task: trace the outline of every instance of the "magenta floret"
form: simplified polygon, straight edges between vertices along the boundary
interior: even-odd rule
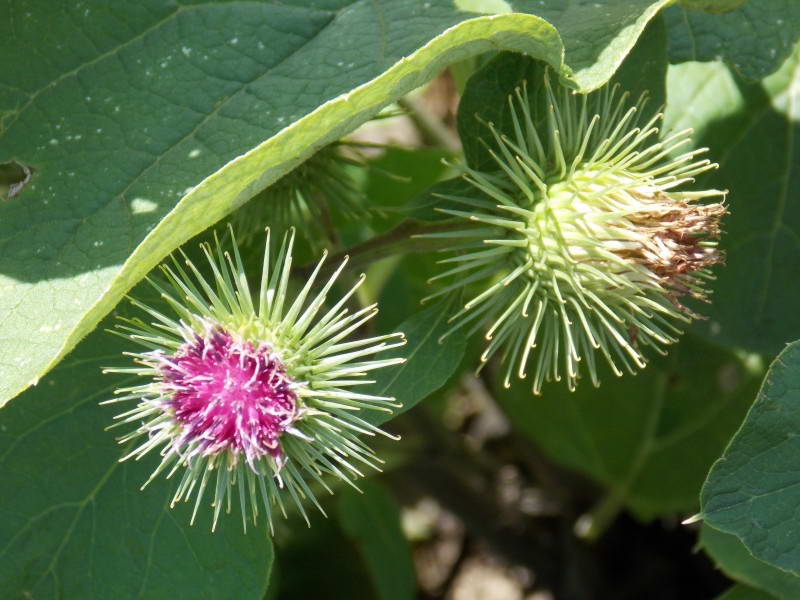
[[[237,340],[219,327],[205,336],[197,335],[194,341],[185,343],[171,356],[161,355],[161,375],[168,389],[172,391],[164,401],[182,427],[181,444],[196,442],[195,451],[209,456],[227,450],[237,454],[243,454],[249,463],[267,453],[275,457],[281,455],[280,438],[283,432],[291,426],[297,415],[297,396],[281,362],[268,344],[255,345],[250,342]]]

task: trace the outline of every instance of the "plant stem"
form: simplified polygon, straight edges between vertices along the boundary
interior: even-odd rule
[[[442,232],[464,227],[463,223],[457,222],[446,222],[433,224],[423,223],[409,219],[401,223],[391,231],[349,248],[332,256],[322,271],[327,272],[333,271],[345,257],[349,257],[348,269],[354,269],[397,254],[405,254],[415,252],[426,252],[452,246],[452,239],[412,239],[412,236],[428,233]],[[298,272],[301,276],[309,276],[317,262],[299,267]]]
[[[431,145],[438,146],[452,152],[459,152],[461,149],[461,143],[457,136],[450,130],[418,100],[410,97],[404,97],[397,101],[398,105],[405,110],[418,129],[425,142]]]
[[[603,534],[617,517],[623,508],[626,495],[626,490],[618,488],[614,488],[607,493],[589,512],[581,516],[576,522],[574,527],[576,536],[589,542],[597,541]]]

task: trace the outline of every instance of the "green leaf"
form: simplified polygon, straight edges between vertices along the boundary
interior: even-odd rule
[[[741,584],[736,584],[721,595],[716,598],[716,600],[774,600],[777,598],[770,594],[749,586]]]
[[[412,254],[424,260],[433,253],[412,236],[414,227],[418,226],[416,212],[433,212],[432,208],[418,209],[415,202],[440,179],[447,168],[442,160],[453,156],[449,152],[433,149],[413,149],[387,148],[382,156],[370,162],[366,174],[364,189],[365,196],[376,204],[370,229],[388,232],[383,236],[394,236],[397,245],[390,244],[382,247],[386,250],[386,256],[381,259],[374,250],[363,253],[369,266],[366,271],[367,277],[363,288],[371,301],[377,301],[381,309],[375,324],[376,331],[391,333],[402,319],[420,309],[420,300],[426,293],[412,299],[407,281],[398,276],[399,270],[404,270]],[[386,285],[391,285],[394,289],[385,294]],[[412,218],[402,221],[410,212]]]
[[[569,392],[563,382],[546,385],[541,397],[533,397],[525,381],[516,382],[509,392],[497,392],[517,428],[528,435],[556,461],[588,475],[609,487],[609,504],[626,504],[643,518],[651,518],[661,513],[696,510],[698,492],[708,467],[717,457],[739,425],[755,391],[758,379],[744,362],[727,352],[688,336],[670,350],[669,356],[655,358],[647,368],[635,376],[616,377],[606,368],[601,374],[601,387],[595,390],[588,381],[582,381],[575,392]]]
[[[381,424],[407,411],[445,384],[461,363],[466,347],[466,338],[456,335],[447,338],[441,345],[438,340],[451,327],[447,320],[453,311],[453,298],[438,303],[417,313],[395,328],[405,334],[408,344],[392,352],[387,352],[383,359],[401,355],[407,361],[398,367],[394,367],[384,380],[377,384],[371,385],[369,393],[396,398],[402,404],[402,408],[398,409],[392,414],[374,413],[365,417],[369,421],[375,424]]]
[[[542,89],[546,65],[527,56],[507,52],[500,54],[481,68],[469,79],[459,105],[458,128],[467,163],[474,169],[496,170],[498,165],[488,150],[497,146],[486,124],[491,122],[500,131],[512,136],[514,132],[508,98],[516,89],[525,84],[533,102],[545,101]],[[636,99],[646,91],[650,99],[648,108],[654,112],[665,102],[666,54],[666,34],[662,19],[656,18],[648,27],[640,41],[627,57],[613,78]],[[430,193],[460,194],[457,183],[443,182],[434,188]],[[424,207],[430,200],[422,199],[418,202]],[[558,85],[557,81],[551,76],[551,84]]]
[[[170,510],[168,503],[177,481],[157,479],[142,491],[138,490],[157,464],[156,457],[118,463],[123,450],[115,441],[116,433],[106,430],[119,406],[98,406],[98,402],[109,398],[121,379],[101,374],[101,366],[119,362],[126,342],[100,329],[80,344],[61,365],[4,411],[0,439],[0,476],[5,492],[0,499],[0,588],[5,599],[79,599],[139,598],[171,600],[178,598],[229,598],[261,600],[267,587],[272,561],[272,549],[265,523],[244,533],[239,517],[225,517],[216,533],[211,533],[209,516],[201,511],[195,526],[189,526],[192,506],[182,505]]]
[[[664,119],[666,132],[692,128],[696,147],[701,142],[710,146],[709,158],[718,160],[726,155],[728,150],[741,141],[742,134],[750,129],[769,104],[769,98],[761,85],[746,83],[721,62],[708,63],[688,63],[670,66],[667,73],[667,86],[668,100]]]
[[[710,319],[696,324],[696,330],[720,343],[772,355],[776,354],[800,327],[800,312],[794,308],[795,299],[800,297],[800,280],[797,276],[796,258],[800,250],[800,205],[792,200],[800,173],[797,143],[800,109],[800,52],[796,52],[780,70],[759,84],[746,84],[721,64],[701,65],[682,65],[670,68],[666,128],[671,129],[692,127],[698,131],[694,145],[709,147],[708,157],[720,165],[719,169],[699,177],[696,188],[729,189],[728,204],[730,214],[724,218],[721,245],[727,256],[726,265],[715,269],[718,278],[712,285],[714,292],[711,305],[696,308]]]
[[[667,8],[664,12],[669,31],[670,60],[674,62],[723,60],[746,79],[758,80],[775,71],[790,54],[795,43],[800,37],[800,5],[794,0],[751,0],[736,10],[722,15],[715,15],[688,9],[678,5]],[[730,0],[725,1],[715,0],[720,4],[730,4]]]
[[[425,308],[421,301],[432,293],[430,279],[441,271],[437,261],[442,257],[434,244],[427,246],[419,243],[432,241],[412,237],[406,241],[414,246],[396,262],[393,272],[382,287],[379,298],[381,310],[376,319],[376,326],[378,331],[389,333],[398,329],[400,320]]]
[[[387,148],[382,156],[368,163],[370,167],[364,193],[378,208],[400,210],[413,198],[424,192],[426,188],[440,179],[447,168],[442,160],[450,157],[450,153],[442,150],[417,148],[418,149]]]
[[[612,0],[599,12],[586,0],[570,3],[517,0],[513,9],[545,15],[552,23],[532,14],[473,15],[450,5],[404,0],[380,3],[357,0],[198,2],[184,5],[153,0],[110,4],[102,0],[67,5],[4,0],[6,18],[0,21],[0,164],[13,159],[34,170],[32,179],[17,196],[0,203],[0,387],[0,404],[34,383],[92,329],[132,285],[176,247],[226,215],[328,143],[343,136],[397,98],[429,80],[446,65],[489,50],[511,49],[542,59],[584,89],[598,87],[612,74],[650,19],[668,0]]]
[[[561,0],[516,0],[512,2],[515,10],[534,13],[544,18],[558,29],[565,46],[565,62],[572,71],[571,78],[581,92],[593,91],[606,83],[633,48],[645,27],[663,7],[671,4],[672,0],[651,1],[635,0],[631,1],[605,0],[601,3],[596,0],[572,0],[568,2]]]
[[[376,210],[373,219],[373,229],[381,231],[388,230],[396,226],[405,215],[417,219],[415,205],[421,194],[439,181],[448,168],[443,161],[452,158],[451,153],[436,149],[410,149],[388,148],[381,157],[370,162],[364,188],[364,193]],[[375,282],[371,270],[368,274],[367,286],[373,286]]]
[[[722,14],[733,10],[742,6],[748,0],[680,0],[680,4],[689,9],[694,10],[703,10],[715,14]]]
[[[793,342],[777,357],[769,369],[757,398],[742,425],[719,460],[714,464],[702,489],[701,499],[702,517],[712,527],[738,536],[755,557],[785,570],[800,573],[800,522],[797,518],[797,508],[800,504],[800,381],[800,342]]]
[[[375,600],[371,581],[357,549],[343,532],[334,514],[329,518],[318,518],[309,529],[302,521],[295,521],[296,525],[286,528],[288,536],[279,534],[276,540],[276,552],[275,571],[271,580],[270,591],[266,600],[353,599]]]
[[[732,596],[736,598],[759,600],[764,597],[768,598],[775,597],[785,600],[794,600],[800,596],[800,578],[754,558],[736,536],[719,531],[705,524],[701,529],[700,544],[722,570],[732,578],[750,585],[769,594],[754,591],[749,595]],[[724,600],[730,600],[726,595]]]
[[[416,582],[409,544],[401,528],[399,507],[386,489],[372,478],[358,484],[363,494],[351,489],[343,490],[337,501],[337,514],[344,531],[356,544],[367,566],[380,600],[410,600],[416,597]]]

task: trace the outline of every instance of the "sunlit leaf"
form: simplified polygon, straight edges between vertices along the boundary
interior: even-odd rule
[[[733,438],[720,459],[714,464],[702,489],[701,512],[704,522],[717,529],[738,536],[752,555],[783,570],[800,573],[800,522],[797,518],[797,508],[800,504],[800,366],[800,342],[793,342],[776,358],[766,376],[760,392],[740,429]]]

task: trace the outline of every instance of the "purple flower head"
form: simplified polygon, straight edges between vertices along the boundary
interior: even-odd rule
[[[295,420],[297,413],[296,395],[293,390],[293,381],[286,375],[283,365],[267,344],[263,343],[257,346],[248,341],[237,341],[226,331],[218,327],[204,337],[198,334],[193,341],[182,344],[173,356],[160,355],[161,375],[165,384],[175,392],[163,400],[182,427],[182,435],[174,442],[179,446],[197,439],[194,451],[209,456],[228,449],[235,455],[243,454],[251,467],[254,460],[267,454],[277,457],[281,454],[280,436]]]
[[[286,515],[286,502],[291,502],[308,521],[303,501],[308,500],[324,513],[313,488],[334,492],[326,480],[331,477],[352,485],[365,468],[380,469],[381,461],[361,437],[379,435],[397,439],[366,419],[365,411],[390,413],[400,405],[393,399],[355,387],[376,384],[371,373],[405,361],[399,355],[376,359],[373,355],[405,345],[404,335],[398,333],[359,338],[354,335],[377,311],[373,304],[354,310],[347,306],[364,278],[360,278],[345,294],[329,302],[327,298],[346,263],[345,259],[326,281],[313,290],[326,254],[295,294],[290,286],[294,233],[290,232],[273,255],[268,234],[259,288],[252,288],[234,240],[230,253],[217,239],[214,247],[203,245],[210,280],[187,258],[161,267],[166,279],[149,281],[159,293],[161,305],[155,309],[132,298],[132,302],[152,318],[150,324],[138,318],[122,318],[120,332],[148,350],[126,353],[136,361],[133,367],[111,368],[107,371],[139,376],[135,385],[118,388],[109,403],[135,401],[136,406],[116,416],[116,426],[133,425],[118,441],[131,447],[121,459],[140,458],[157,449],[161,458],[143,487],[162,473],[168,479],[180,473],[171,505],[193,499],[192,523],[206,496],[211,495],[213,531],[222,512],[231,512],[234,497],[239,499],[243,527],[263,513],[271,532],[274,513]]]

